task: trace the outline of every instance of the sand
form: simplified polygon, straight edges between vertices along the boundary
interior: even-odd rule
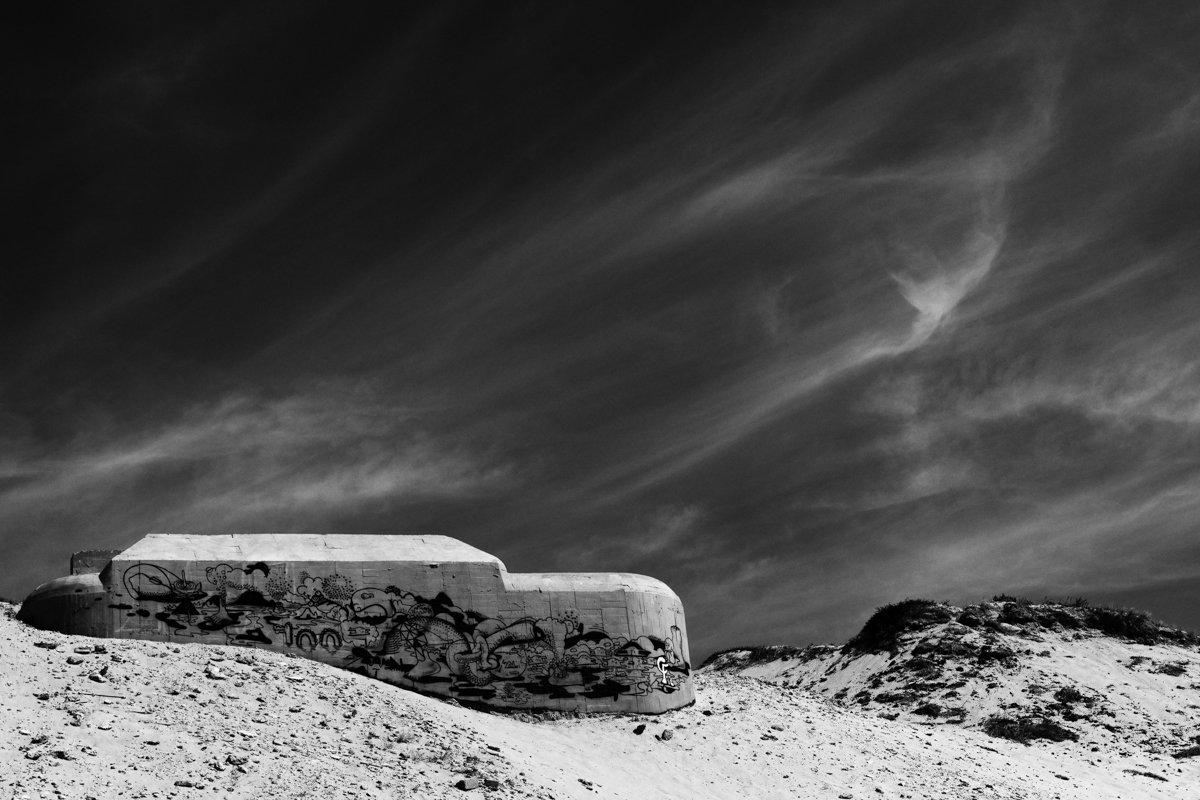
[[[697,704],[659,716],[571,717],[483,713],[401,690],[361,676],[305,660],[242,648],[89,639],[35,631],[12,619],[12,606],[0,606],[0,625],[10,644],[0,654],[0,798],[226,797],[231,798],[434,798],[476,796],[515,798],[1074,798],[1195,797],[1200,781],[1200,759],[1178,759],[1108,743],[1040,742],[1029,746],[991,737],[975,729],[903,716],[895,720],[810,690],[717,670],[697,674]],[[75,653],[100,644],[106,652]]]

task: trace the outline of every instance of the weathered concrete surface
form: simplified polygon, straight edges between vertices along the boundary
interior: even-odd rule
[[[656,713],[690,704],[694,699],[683,610],[678,597],[662,582],[645,576],[622,573],[509,574],[500,559],[448,537],[269,534],[220,536],[153,534],[115,555],[95,574],[96,550],[72,562],[82,572],[41,585],[25,601],[19,618],[37,627],[69,634],[245,646],[297,653],[418,691],[496,707]]]

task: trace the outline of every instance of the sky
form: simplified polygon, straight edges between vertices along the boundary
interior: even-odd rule
[[[912,596],[972,603],[999,593],[1090,599],[1144,608],[1169,623],[1200,629],[1200,8],[1191,3],[1044,2],[381,4],[285,3],[42,5],[6,28],[3,282],[0,311],[0,595],[18,597],[66,571],[73,550],[125,547],[147,533],[307,532],[445,534],[492,552],[515,571],[625,571],[660,577],[684,599],[693,656],[741,644],[842,641],[878,606]]]

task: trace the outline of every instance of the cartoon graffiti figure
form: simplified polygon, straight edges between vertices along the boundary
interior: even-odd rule
[[[366,588],[355,591],[351,596],[349,602],[350,619],[364,624],[379,625],[389,621],[401,608],[401,598],[392,592],[385,590],[370,588]]]
[[[140,601],[153,601],[165,603],[178,603],[199,599],[206,594],[199,582],[186,580],[186,574],[176,575],[172,572],[154,564],[140,564],[125,571],[122,579],[129,596]]]

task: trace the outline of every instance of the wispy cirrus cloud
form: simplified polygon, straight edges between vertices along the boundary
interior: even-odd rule
[[[126,537],[155,528],[202,532],[264,528],[279,518],[321,520],[373,503],[403,503],[418,500],[462,498],[495,490],[511,482],[514,466],[492,455],[430,437],[419,410],[386,404],[364,387],[324,386],[302,395],[269,400],[240,393],[188,409],[180,418],[166,421],[154,433],[98,443],[69,445],[55,452],[9,457],[7,473],[22,479],[0,493],[0,516],[11,533],[31,524],[48,504],[84,529],[99,531],[126,530]],[[151,486],[161,497],[148,504],[142,495]]]

